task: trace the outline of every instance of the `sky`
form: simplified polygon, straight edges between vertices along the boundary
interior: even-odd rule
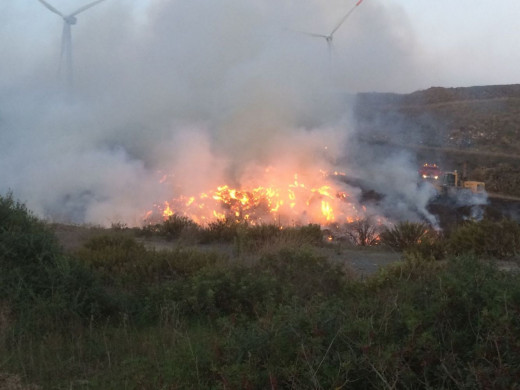
[[[356,91],[369,90],[391,92],[409,92],[434,86],[456,87],[463,86],[517,83],[520,63],[520,40],[517,33],[517,19],[520,14],[520,2],[513,0],[492,1],[488,0],[365,0],[346,25],[337,32],[336,47],[339,56],[350,57],[346,47],[352,46],[351,39],[354,35],[369,50],[377,50],[379,41],[384,32],[378,37],[381,27],[378,20],[378,15],[383,7],[396,23],[394,34],[400,35],[401,44],[408,47],[397,54],[412,57],[418,69],[406,80],[352,83],[351,89]],[[57,54],[61,25],[56,15],[47,12],[37,0],[10,0],[0,5],[0,14],[3,59],[11,57],[23,63],[22,68],[29,66],[31,61],[39,61],[45,55]],[[281,1],[285,6],[286,18],[274,16],[272,22],[283,28],[300,31],[312,28],[318,33],[327,32],[350,6],[348,1],[331,0],[326,2],[315,1],[314,7],[307,2]],[[96,23],[99,15],[111,10],[116,21],[130,12],[135,18],[132,26],[125,26],[130,34],[150,28],[145,23],[156,8],[161,6],[164,0],[108,0],[111,4],[102,4],[82,15],[75,29],[88,28],[86,23]],[[64,12],[72,11],[86,3],[78,0],[54,0],[51,4]],[[354,61],[352,69],[374,68],[379,65],[365,59],[364,67]],[[356,30],[362,22],[369,31],[359,37]],[[379,60],[383,63],[393,59],[390,53],[388,59],[384,52],[380,58],[373,57],[373,61]],[[195,31],[203,27],[204,19],[196,21],[203,25],[185,26]],[[122,28],[117,28],[115,23],[110,33],[124,33]]]
[[[266,167],[278,167],[278,171],[307,172],[308,180],[315,180],[315,170],[344,170],[357,177],[376,177],[389,203],[405,218],[432,218],[424,208],[432,192],[415,184],[416,166],[413,156],[380,155],[363,164],[350,161],[348,166],[334,166],[350,150],[357,132],[348,95],[366,91],[406,93],[435,86],[451,87],[516,83],[520,52],[514,24],[519,10],[518,0],[487,1],[471,0],[364,0],[335,33],[330,49],[325,39],[308,34],[329,34],[341,18],[355,6],[356,0],[106,0],[78,15],[78,23],[72,27],[74,85],[63,79],[64,64],[59,61],[63,21],[36,0],[12,0],[0,2],[0,174],[0,195],[10,191],[38,215],[49,219],[105,225],[115,221],[136,225],[153,205],[175,196],[201,192],[226,182],[239,186],[256,181]],[[79,0],[48,0],[66,15],[87,3]],[[353,194],[360,194],[359,188],[347,188]]]
[[[440,64],[436,73],[429,75],[427,68],[424,71],[427,84],[417,85],[418,89],[430,86],[456,87],[463,86],[504,84],[515,84],[519,82],[520,48],[520,40],[517,33],[518,29],[517,19],[520,14],[520,2],[513,0],[492,1],[488,0],[438,0],[434,1],[422,0],[391,0],[387,3],[400,6],[409,18],[417,44],[431,61]]]

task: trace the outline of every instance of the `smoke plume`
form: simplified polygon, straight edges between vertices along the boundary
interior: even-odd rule
[[[116,221],[138,226],[154,204],[179,195],[198,193],[228,182],[240,186],[262,179],[267,166],[279,171],[304,172],[340,170],[371,183],[370,187],[386,196],[372,212],[394,218],[418,219],[431,218],[425,208],[430,191],[416,186],[416,165],[408,155],[391,155],[369,161],[371,151],[357,143],[356,159],[344,157],[352,150],[356,131],[350,104],[353,93],[366,90],[404,91],[419,78],[418,65],[422,60],[405,15],[380,1],[365,1],[334,36],[334,50],[329,58],[326,42],[299,32],[327,33],[352,5],[338,0],[325,3],[316,1],[226,0],[155,1],[145,10],[122,0],[108,0],[79,15],[72,29],[75,86],[69,94],[57,80],[61,21],[36,2],[27,16],[14,5],[3,5],[2,15],[10,21],[5,28],[13,38],[0,42],[4,60],[0,64],[0,193],[11,192],[39,216],[57,221],[106,225]],[[362,190],[347,183],[344,187],[358,198]],[[24,23],[32,23],[36,36],[24,34]],[[71,6],[66,2],[56,0],[56,8]]]

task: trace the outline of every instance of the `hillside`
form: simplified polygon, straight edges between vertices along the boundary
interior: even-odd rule
[[[445,169],[462,169],[462,165],[466,164],[468,168],[468,176],[473,179],[485,181],[488,191],[511,195],[520,196],[520,84],[512,85],[482,86],[462,88],[445,88],[435,87],[407,94],[377,93],[362,93],[357,95],[355,112],[360,139],[365,142],[416,149],[419,161],[433,159]]]

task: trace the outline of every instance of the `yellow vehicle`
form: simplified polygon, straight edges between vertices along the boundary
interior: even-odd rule
[[[481,194],[486,192],[485,187],[485,183],[478,181],[469,181],[464,179],[466,178],[461,178],[460,174],[456,170],[452,172],[444,172],[441,177],[440,183],[436,186],[441,194],[448,195],[452,195],[457,192],[461,190],[468,190],[476,194]]]

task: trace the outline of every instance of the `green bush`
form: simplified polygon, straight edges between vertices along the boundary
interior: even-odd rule
[[[27,210],[24,205],[13,200],[12,196],[0,197],[0,298],[14,299],[18,301],[28,299],[34,295],[51,294],[56,275],[56,263],[61,260],[61,253],[56,239],[50,230]]]
[[[196,234],[198,229],[197,224],[187,217],[174,214],[164,221],[161,227],[161,233],[168,238],[172,238],[173,239],[181,237],[181,235],[186,234]]]
[[[212,317],[227,315],[245,316],[251,318],[259,314],[271,310],[282,304],[310,299],[314,296],[321,297],[328,297],[341,293],[343,284],[349,276],[347,272],[339,266],[332,265],[326,259],[301,250],[283,250],[278,253],[264,256],[254,266],[246,266],[241,264],[206,267],[192,275],[169,282],[153,288],[153,301],[157,302],[156,306],[176,306],[182,313],[192,316],[208,316]]]
[[[206,244],[216,242],[224,242],[229,243],[234,241],[240,229],[248,228],[246,224],[229,219],[221,219],[214,222],[209,223],[207,227],[202,228],[199,233],[200,241],[201,243]]]
[[[112,304],[97,280],[85,267],[67,257],[63,254],[55,236],[49,228],[30,213],[23,204],[13,200],[12,196],[0,197],[0,299],[8,302],[18,318],[17,325],[27,329],[36,329],[43,326],[52,327],[71,319],[85,320],[95,313],[110,311]]]
[[[198,316],[225,316],[230,315],[252,317],[259,312],[263,312],[272,305],[280,287],[276,284],[276,280],[266,273],[258,273],[247,267],[234,266],[229,268],[217,268],[205,269],[183,283],[182,289],[177,291],[176,297],[186,313]]]
[[[91,239],[79,250],[75,254],[76,258],[86,264],[110,285],[116,285],[130,291],[143,285],[176,279],[177,278],[191,275],[208,266],[227,261],[227,256],[214,252],[204,252],[193,249],[179,247],[173,250],[156,251],[146,249],[143,244],[130,237],[103,235]]]
[[[376,275],[362,280],[353,278],[339,265],[306,249],[287,248],[261,255],[248,265],[212,253],[180,248],[170,251],[149,250],[128,236],[110,234],[93,238],[71,260],[54,247],[38,240],[49,232],[19,204],[2,198],[0,234],[0,277],[10,288],[0,285],[0,348],[6,351],[1,370],[24,375],[23,380],[49,388],[89,387],[94,388],[291,388],[305,389],[332,388],[366,389],[375,388],[516,388],[520,374],[520,273],[499,271],[493,263],[466,254],[439,262],[425,261],[433,256],[416,243],[405,247],[405,260],[380,270]],[[479,251],[497,254],[499,243],[506,254],[517,249],[518,225],[506,220],[496,224],[478,223],[466,224],[451,238],[453,247],[467,253],[467,238],[497,232],[492,238],[500,242],[486,242]],[[321,229],[313,227],[282,229],[260,227],[251,230],[250,243],[269,242],[286,234],[303,235],[308,241],[321,242]],[[15,321],[21,331],[13,332],[2,324]],[[420,236],[421,243],[429,241],[430,233]],[[243,224],[238,234],[248,237]],[[26,270],[19,262],[21,258],[29,264]]]
[[[172,240],[172,239],[185,238],[193,239],[198,237],[200,228],[197,224],[188,217],[175,214],[173,214],[161,223],[150,224],[140,228],[136,228],[132,229],[136,235],[145,237],[160,236]]]
[[[391,228],[385,227],[380,237],[382,243],[398,251],[403,251],[415,246],[425,240],[431,240],[432,238],[431,233],[433,229],[425,223],[419,223],[404,221],[405,222],[400,222]]]
[[[300,238],[302,242],[304,242],[309,245],[315,246],[319,246],[323,244],[323,234],[321,228],[319,224],[307,224],[309,225],[299,227],[289,228],[284,229],[284,234],[288,236],[296,236]]]
[[[247,326],[227,321],[219,322],[226,337],[218,340],[214,360],[218,377],[230,387],[241,387],[245,380],[252,388],[270,388],[275,384],[282,388],[293,386],[297,388],[339,388],[347,382],[349,389],[385,388],[398,384],[397,388],[432,388],[514,388],[520,371],[520,350],[517,335],[520,330],[520,321],[515,313],[520,306],[520,287],[518,275],[502,273],[491,265],[480,263],[470,256],[451,260],[446,263],[417,261],[404,263],[367,284],[350,281],[346,290],[325,300],[316,295],[298,303],[281,304],[274,313],[268,313]]]
[[[299,248],[307,246],[321,246],[323,241],[321,227],[315,224],[310,224],[305,226],[289,227],[282,227],[271,224],[269,225],[259,225],[246,227],[238,231],[237,240],[241,247],[247,251],[256,253],[271,249],[278,252],[282,247],[291,248]]]
[[[268,254],[262,257],[256,267],[261,271],[270,273],[277,281],[281,285],[286,296],[295,297],[305,300],[311,297],[315,294],[322,296],[329,296],[334,295],[340,292],[345,281],[349,279],[349,273],[339,264],[334,264],[325,257],[316,255],[310,251],[303,249],[283,249],[276,253]]]
[[[23,204],[14,201],[10,195],[6,197],[0,197],[0,265],[4,270],[3,275],[10,274],[14,277],[17,273],[24,277],[38,277],[37,273],[47,266],[53,265],[56,258],[59,254],[59,247],[56,239],[50,230],[41,222],[29,212]]]
[[[467,253],[473,253],[478,256],[488,256],[498,258],[505,258],[517,255],[520,251],[520,225],[516,222],[505,219],[496,222],[485,219],[478,222],[468,221],[453,231],[450,235],[448,241],[448,248],[450,252],[455,255],[459,255]]]

